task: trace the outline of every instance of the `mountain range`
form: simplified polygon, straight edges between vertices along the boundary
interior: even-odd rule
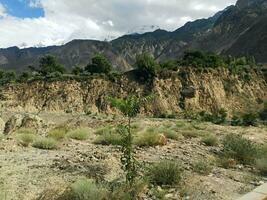
[[[12,47],[4,49],[0,49],[0,68],[9,69],[20,71],[25,69],[30,65],[37,66],[40,56],[47,54],[55,55],[61,64],[65,65],[69,69],[74,66],[85,66],[95,54],[100,53],[106,56],[112,63],[115,69],[121,71],[126,71],[132,68],[136,55],[143,53],[150,53],[159,61],[178,58],[182,56],[184,51],[190,49],[194,49],[210,51],[220,54],[236,56],[242,56],[249,55],[254,56],[257,62],[262,63],[267,63],[267,0],[238,0],[236,5],[230,6],[211,17],[206,19],[199,19],[195,21],[186,23],[185,25],[172,32],[159,29],[152,32],[129,34],[116,39],[109,42],[105,41],[85,40],[74,40],[66,44],[60,46],[36,47],[21,49],[17,47]]]

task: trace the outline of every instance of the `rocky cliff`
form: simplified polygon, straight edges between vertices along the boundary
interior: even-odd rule
[[[16,84],[8,85],[2,88],[0,93],[2,110],[7,110],[33,112],[43,111],[56,112],[87,112],[96,113],[100,112],[109,113],[113,113],[106,98],[107,96],[122,97],[133,94],[144,96],[153,94],[153,101],[146,104],[142,110],[142,113],[153,115],[168,114],[177,114],[186,111],[215,111],[222,108],[226,109],[230,113],[241,112],[258,108],[258,99],[267,100],[267,86],[264,77],[260,72],[253,71],[249,72],[251,79],[240,78],[239,76],[230,74],[228,70],[224,69],[212,70],[180,69],[180,71],[174,72],[161,72],[153,82],[148,84],[140,83],[135,75],[134,71],[130,72],[115,80],[111,81],[106,78],[92,77],[82,81],[73,80],[63,81],[55,81],[49,82],[37,81],[29,83]]]

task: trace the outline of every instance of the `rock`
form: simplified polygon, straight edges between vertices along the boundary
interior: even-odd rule
[[[194,87],[190,86],[185,88],[181,91],[181,95],[186,98],[194,98],[196,94],[196,89]]]
[[[26,115],[23,119],[21,125],[21,127],[26,128],[31,128],[38,129],[43,126],[44,123],[42,119],[39,117],[35,115]]]
[[[5,123],[1,117],[0,119],[0,135],[4,133],[5,125]]]
[[[164,134],[160,134],[159,136],[158,143],[159,145],[164,146],[167,144],[167,139],[165,135]]]
[[[20,128],[22,123],[23,117],[23,116],[19,114],[15,114],[17,115],[14,115],[5,123],[4,134],[7,135],[15,131],[19,128]]]

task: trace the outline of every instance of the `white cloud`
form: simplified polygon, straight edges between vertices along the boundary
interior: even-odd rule
[[[167,1],[159,0],[72,0],[28,0],[29,6],[34,7],[42,7],[45,13],[44,17],[36,18],[30,18],[22,19],[6,15],[4,6],[0,4],[0,34],[0,47],[5,47],[17,45],[31,46],[40,44],[49,45],[64,43],[73,39],[102,39],[113,36],[119,36],[126,33],[134,27],[139,27],[145,25],[157,25],[164,29],[173,30],[179,27],[189,20],[193,20],[198,18],[209,17],[219,10],[223,9],[229,5],[235,3],[235,0],[169,0]]]
[[[6,16],[6,10],[4,6],[0,3],[0,18],[2,18]]]

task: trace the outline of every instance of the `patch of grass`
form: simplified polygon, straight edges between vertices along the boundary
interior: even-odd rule
[[[185,138],[195,138],[199,136],[199,133],[197,131],[189,130],[184,130],[183,129],[182,134]]]
[[[256,159],[255,166],[263,176],[267,176],[267,157],[264,158]]]
[[[105,126],[107,127],[102,127],[96,130],[95,134],[98,135],[102,135],[110,133],[114,131],[114,127],[110,126]]]
[[[87,179],[81,179],[77,181],[70,186],[70,190],[64,195],[64,200],[104,200],[108,199],[108,190],[102,186],[98,184],[96,184],[93,180]]]
[[[174,185],[179,183],[181,179],[181,170],[180,166],[177,162],[169,161],[162,161],[160,162],[155,164],[150,167],[148,174],[151,183],[158,185]]]
[[[161,137],[162,135],[157,132],[156,131],[154,128],[149,128],[143,132],[139,133],[137,137],[135,138],[134,143],[136,145],[141,147],[150,146],[154,146],[163,145],[162,140],[161,142]]]
[[[72,130],[67,134],[69,138],[77,140],[87,140],[89,136],[89,130],[85,128],[78,128],[80,129]]]
[[[176,123],[176,127],[179,128],[183,128],[188,126],[189,125],[185,122],[183,121],[179,121]]]
[[[198,173],[202,175],[207,175],[211,172],[212,168],[210,164],[211,163],[206,162],[208,161],[204,161],[200,160],[202,161],[197,161],[197,162],[193,164],[193,171]]]
[[[223,155],[228,158],[232,158],[238,161],[243,164],[249,164],[255,161],[255,157],[257,154],[258,153],[257,146],[254,144],[249,140],[245,138],[241,135],[231,134],[229,134],[224,138],[223,143]]]
[[[33,142],[32,146],[39,149],[52,150],[57,148],[57,144],[56,140],[55,140],[52,138],[45,138],[41,137],[37,139]]]
[[[219,142],[217,137],[213,135],[206,135],[208,136],[204,136],[201,141],[202,142],[207,146],[217,146]]]
[[[28,147],[32,142],[33,144],[33,142],[36,137],[36,135],[31,133],[25,133],[17,135],[16,140],[17,138],[17,142],[21,145],[25,147]]]
[[[49,130],[48,137],[49,137],[54,139],[58,141],[63,140],[65,138],[68,131],[68,129],[64,127],[58,127],[54,129],[50,131]]]
[[[163,126],[165,127],[161,127],[157,130],[161,133],[164,134],[166,138],[172,139],[174,140],[178,140],[184,137],[179,133],[171,129],[171,125],[170,127],[167,127]]]
[[[122,136],[120,134],[113,132],[106,132],[108,133],[103,133],[103,134],[98,136],[94,142],[94,144],[109,145],[121,145],[122,140]]]

